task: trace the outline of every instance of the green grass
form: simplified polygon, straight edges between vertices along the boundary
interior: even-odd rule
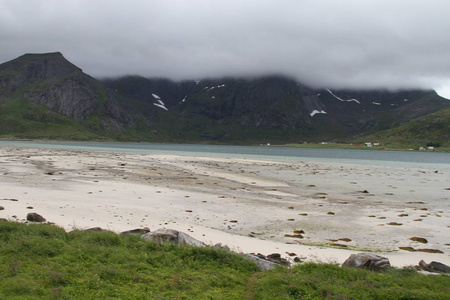
[[[255,265],[234,254],[209,248],[180,247],[168,244],[159,244],[143,241],[139,237],[119,235],[111,232],[95,232],[77,231],[67,234],[63,229],[49,225],[27,225],[10,222],[1,222],[0,227],[0,299],[228,299],[239,299],[244,295],[246,279],[257,270]]]
[[[414,269],[397,269],[393,268],[386,272],[370,272],[365,270],[342,268],[336,265],[307,263],[291,269],[282,269],[261,273],[257,278],[255,290],[255,299],[378,299],[382,300],[393,299],[449,299],[450,291],[450,276],[420,276]]]
[[[0,299],[447,299],[450,292],[450,276],[427,276],[419,274],[411,269],[392,269],[386,272],[372,272],[365,270],[342,268],[336,265],[307,263],[289,269],[281,268],[260,273],[254,264],[236,254],[212,248],[185,247],[168,244],[161,244],[145,241],[136,236],[119,235],[112,232],[100,232],[78,231],[67,233],[57,226],[45,224],[26,224],[2,221],[0,225]]]
[[[80,124],[69,118],[52,111],[45,106],[39,104],[20,96],[12,96],[12,97],[0,99],[0,137],[12,137],[19,138],[67,140],[108,140],[103,136],[99,135],[87,129]]]

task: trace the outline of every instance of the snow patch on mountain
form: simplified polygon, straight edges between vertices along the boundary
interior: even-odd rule
[[[340,101],[345,102],[355,102],[359,104],[361,104],[359,100],[355,99],[351,99],[345,100],[337,96],[333,93],[332,92],[331,90],[327,89],[325,90],[327,91],[334,97]]]
[[[212,90],[213,89],[218,88],[222,88],[226,86],[227,85],[224,84],[215,86],[208,88],[210,87],[205,87],[205,89],[208,89],[208,92]]]
[[[164,103],[161,99],[160,96],[157,95],[152,93],[152,95],[156,100],[157,98],[157,103],[152,103],[156,106],[168,111],[168,110]]]
[[[326,114],[328,113],[323,110],[319,111],[317,110],[313,110],[310,114],[311,118],[312,117],[317,114]]]
[[[381,103],[376,102],[372,102],[372,104],[377,105],[381,105]]]

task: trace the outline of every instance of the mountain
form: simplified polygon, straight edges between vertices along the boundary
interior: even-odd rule
[[[410,90],[398,91],[376,90],[345,90],[313,89],[293,79],[280,76],[266,76],[254,78],[232,78],[192,80],[177,82],[166,79],[151,79],[138,76],[129,76],[112,79],[96,80],[65,59],[62,54],[58,53],[28,54],[0,65],[0,136],[15,137],[81,139],[110,139],[136,141],[248,144],[271,143],[284,143],[308,141],[343,141],[394,128],[411,121],[450,107],[450,102],[430,90]]]
[[[135,76],[122,77],[124,78],[104,80],[105,85],[124,97],[137,101],[141,107],[141,111],[144,116],[152,119],[160,131],[172,132],[172,137],[184,141],[201,141],[206,140],[229,143],[294,142],[304,141],[343,140],[392,128],[412,120],[450,106],[450,101],[440,97],[433,90],[410,90],[398,91],[376,90],[367,91],[349,90],[318,90],[310,88],[292,79],[279,76],[270,76],[248,79],[227,78],[210,80],[174,82],[166,79],[151,79]]]
[[[440,147],[450,147],[450,107],[406,123],[400,126],[391,129],[378,132],[366,137],[366,140],[371,141],[379,141],[384,143],[382,144],[401,145],[408,145],[415,146],[415,148],[427,146]]]
[[[60,52],[41,54],[26,54],[16,59],[0,65],[0,112],[2,128],[0,130],[0,134],[9,134],[13,131],[19,132],[27,132],[35,130],[36,126],[44,128],[53,122],[58,122],[85,132],[91,131],[94,136],[96,131],[113,135],[126,134],[126,127],[131,125],[131,120],[119,106],[117,97],[102,84],[65,59]]]

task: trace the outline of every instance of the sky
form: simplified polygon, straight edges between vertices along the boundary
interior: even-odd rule
[[[286,75],[312,87],[369,89],[374,88],[400,89],[413,88],[433,88],[446,98],[450,98],[450,1],[446,0],[129,0],[0,0],[0,62],[5,62],[27,53],[59,52],[89,75],[98,78],[138,75],[149,77],[163,77],[175,80],[273,75]]]

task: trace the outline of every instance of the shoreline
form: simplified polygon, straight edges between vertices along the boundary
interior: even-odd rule
[[[336,162],[286,161],[240,158],[201,157],[158,154],[137,154],[87,151],[0,147],[0,203],[5,209],[0,212],[0,217],[10,219],[14,215],[23,220],[28,212],[36,212],[65,229],[99,227],[118,232],[147,226],[153,231],[164,228],[180,230],[208,244],[221,243],[236,251],[268,254],[277,252],[286,257],[292,252],[307,260],[341,263],[356,251],[312,245],[336,244],[356,249],[385,249],[379,254],[389,258],[393,266],[417,265],[420,260],[441,262],[450,265],[449,208],[450,187],[446,181],[450,173],[450,166],[444,166],[439,170],[414,167],[369,165]],[[444,253],[407,252],[398,247],[439,250]],[[410,241],[413,236],[427,239],[427,244]],[[293,237],[295,231],[304,230],[303,238]]]

